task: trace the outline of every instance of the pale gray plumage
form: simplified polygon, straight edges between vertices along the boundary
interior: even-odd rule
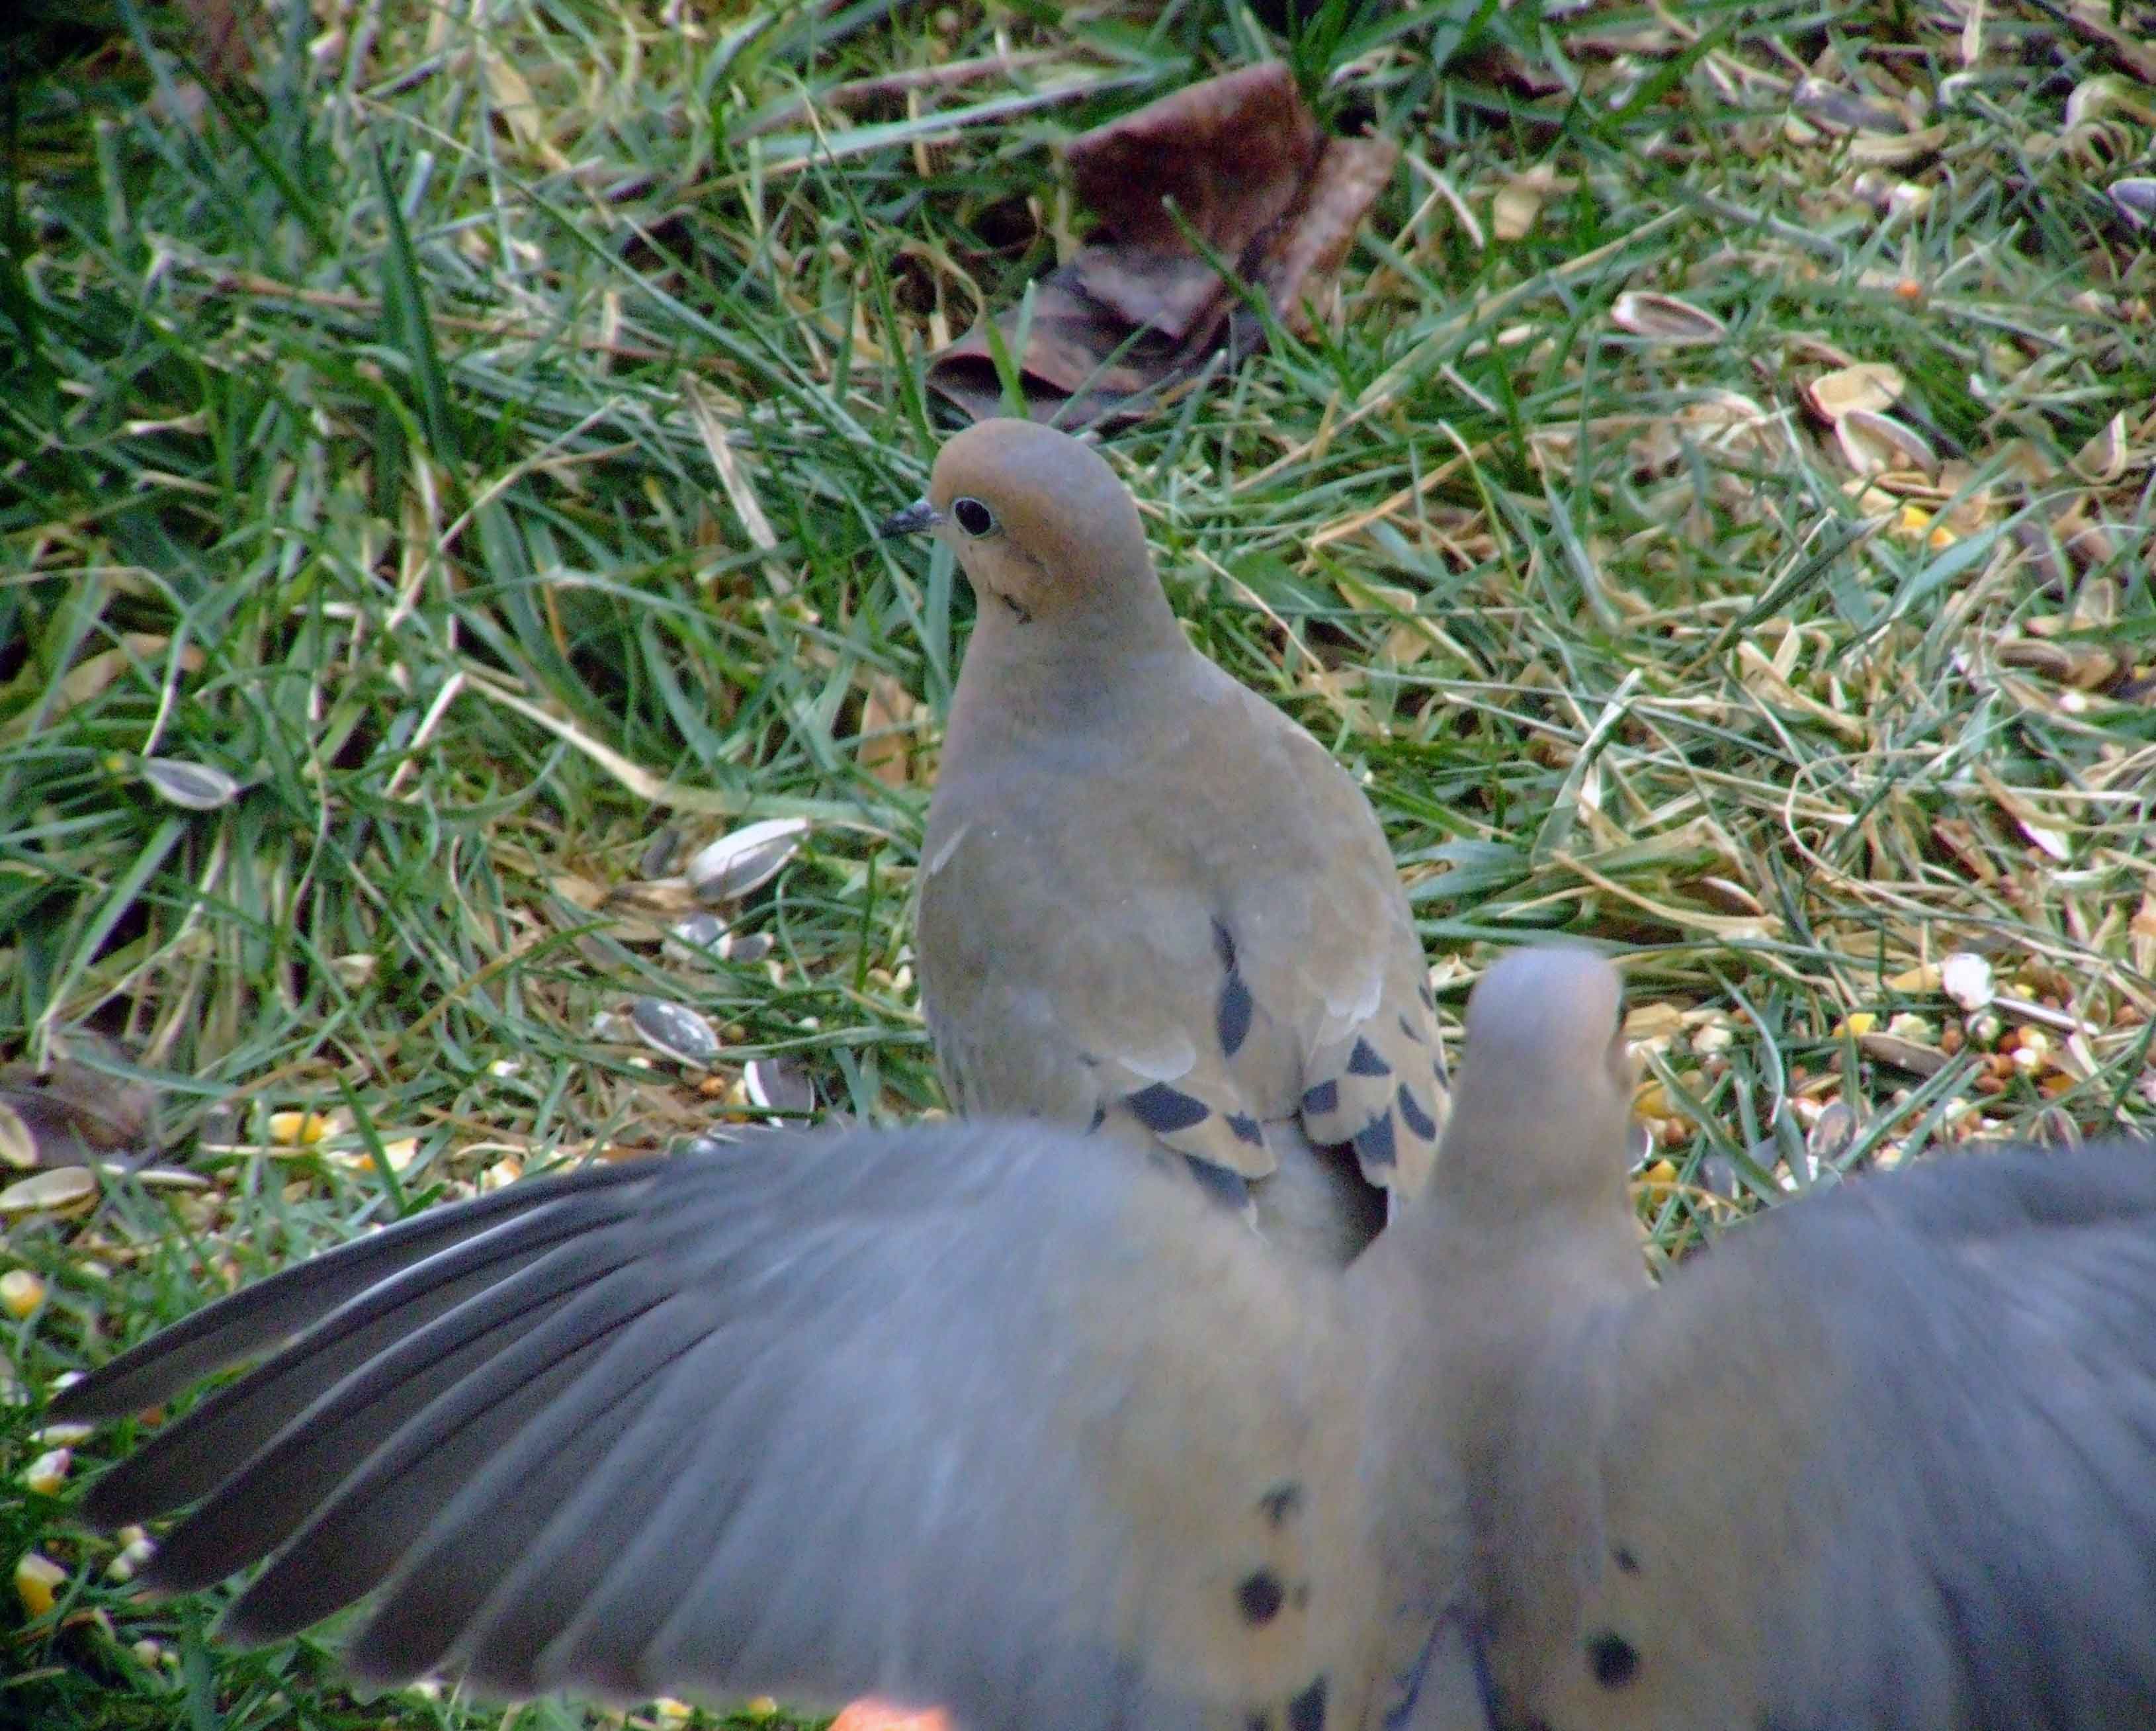
[[[1563,949],[1522,953],[1492,971],[1471,1004],[1462,1091],[1430,1197],[1370,1260],[1393,1251],[1428,1293],[1432,1422],[1448,1441],[1418,1445],[1458,1464],[1474,1520],[1472,1602],[1504,1724],[1564,1730],[1784,1731],[2156,1725],[2156,1153],[2145,1145],[1976,1157],[1863,1180],[1745,1223],[1651,1289],[1621,1174],[1630,1066],[1610,1036],[1619,994],[1606,967]]]
[[[1742,1225],[1656,1289],[1646,1282],[1622,1169],[1630,1076],[1610,969],[1577,950],[1510,958],[1476,990],[1460,1096],[1432,1190],[1343,1276],[1281,1259],[1145,1157],[1034,1124],[771,1139],[729,1154],[540,1181],[419,1217],[227,1299],[62,1394],[53,1417],[116,1416],[307,1327],[296,1345],[182,1419],[92,1488],[88,1512],[110,1524],[209,1495],[152,1565],[157,1585],[197,1586],[296,1537],[238,1604],[236,1633],[277,1636],[381,1585],[352,1657],[372,1677],[459,1666],[491,1692],[879,1694],[950,1707],[964,1726],[1556,1731],[1948,1731],[2028,1724],[2072,1731],[2156,1723],[2156,1154],[2143,1145],[1970,1157],[1857,1182]]]
[[[1359,787],[1304,730],[1194,650],[1168,608],[1131,496],[1096,451],[1033,422],[993,420],[961,432],[939,453],[927,498],[886,526],[932,532],[952,547],[979,603],[937,772],[922,858],[917,957],[925,1009],[952,1103],[966,1113],[1035,1115],[1173,1149],[1220,1194],[1251,1200],[1269,1237],[1318,1263],[1344,1264],[1383,1223],[1385,1194],[1414,1195],[1426,1181],[1445,1109],[1443,1071],[1424,960],[1385,836]]]
[[[486,1692],[521,1696],[559,1686],[613,1699],[778,1692],[814,1702],[864,1692],[946,1703],[969,1726],[1280,1725],[1329,1672],[1340,1711],[1383,1672],[1378,1579],[1346,1413],[1364,1372],[1333,1282],[1304,1276],[1140,1154],[1026,1124],[771,1138],[722,1156],[608,1168],[429,1213],[263,1282],[145,1344],[59,1397],[77,1417],[113,1416],[171,1399],[201,1374],[304,1331],[295,1346],[217,1394],[97,1482],[87,1513],[113,1525],[207,1497],[146,1574],[159,1590],[198,1588],[291,1541],[234,1608],[225,1631],[243,1641],[286,1635],[379,1585],[386,1590],[350,1653],[362,1676],[393,1681],[449,1664]],[[1173,1528],[1204,1538],[1163,1556],[1148,1537]]]

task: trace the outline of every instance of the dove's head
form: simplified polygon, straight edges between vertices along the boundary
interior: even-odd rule
[[[937,455],[927,496],[885,521],[880,533],[932,532],[952,547],[985,618],[999,614],[1021,626],[1055,620],[1112,621],[1126,614],[1154,627],[1167,612],[1134,502],[1106,461],[1094,449],[1066,434],[1026,420],[1000,419],[981,422],[950,439]]]
[[[1516,950],[1491,968],[1475,987],[1466,1010],[1466,1044],[1438,1167],[1438,1182],[1465,1206],[1599,1205],[1614,1194],[1622,1199],[1636,1068],[1621,1030],[1622,982],[1612,964],[1584,948],[1555,944]]]

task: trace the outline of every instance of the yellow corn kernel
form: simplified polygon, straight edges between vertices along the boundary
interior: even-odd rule
[[[23,1482],[31,1490],[44,1496],[55,1495],[64,1483],[71,1464],[71,1449],[61,1447],[48,1450],[36,1457],[23,1472]]]
[[[65,1569],[36,1551],[25,1554],[16,1565],[14,1581],[19,1600],[28,1615],[35,1619],[50,1613],[57,1601],[58,1589],[67,1580]]]
[[[26,1269],[15,1269],[0,1276],[0,1308],[18,1321],[27,1319],[42,1303],[46,1290],[44,1283],[37,1275]]]
[[[311,1147],[321,1142],[331,1132],[331,1123],[328,1115],[310,1111],[288,1110],[271,1113],[268,1121],[268,1131],[272,1142],[289,1147]]]

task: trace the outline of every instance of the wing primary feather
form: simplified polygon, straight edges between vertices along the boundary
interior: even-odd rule
[[[626,1163],[578,1170],[416,1215],[256,1282],[143,1341],[55,1396],[49,1410],[54,1421],[77,1422],[123,1417],[163,1404],[203,1377],[275,1346],[384,1278],[388,1271],[424,1260],[447,1246],[483,1233],[506,1217],[561,1208],[576,1196],[648,1186],[654,1174],[639,1163]]]

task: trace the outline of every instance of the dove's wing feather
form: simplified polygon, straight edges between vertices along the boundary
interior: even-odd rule
[[[1029,1125],[988,1124],[835,1138],[773,1138],[742,1150],[526,1186],[431,1214],[225,1301],[177,1331],[186,1376],[299,1333],[295,1344],[160,1435],[148,1468],[121,1467],[91,1495],[94,1514],[129,1519],[206,1492],[151,1567],[152,1585],[193,1587],[270,1555],[230,1617],[237,1634],[268,1639],[376,1593],[351,1656],[373,1678],[460,1669],[489,1693],[567,1687],[612,1698],[780,1690],[823,1700],[865,1692],[947,1705],[968,1726],[1274,1725],[1282,1731],[1363,1723],[1382,1687],[1387,1587],[1360,1460],[1368,1379],[1338,1284],[1301,1273],[1146,1157]],[[154,1340],[62,1396],[62,1415],[86,1415],[174,1391]]]

